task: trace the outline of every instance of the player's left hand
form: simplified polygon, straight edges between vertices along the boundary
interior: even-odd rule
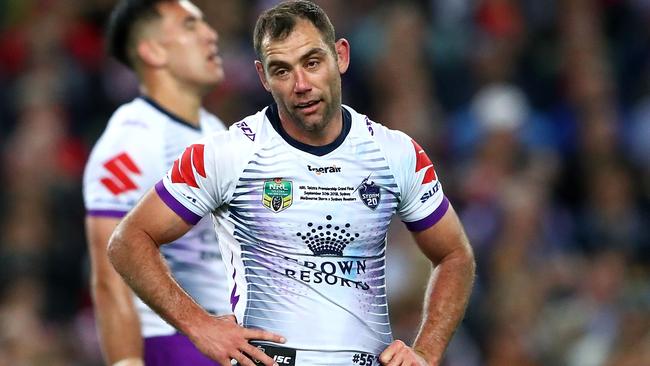
[[[382,352],[379,358],[381,365],[386,366],[438,366],[437,362],[432,364],[428,362],[411,347],[410,347],[400,340],[395,340]]]

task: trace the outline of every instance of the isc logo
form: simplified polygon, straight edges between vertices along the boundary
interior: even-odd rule
[[[283,356],[277,355],[273,357],[275,362],[279,364],[291,365],[289,364],[291,364],[292,357],[288,356]]]
[[[296,350],[291,348],[277,347],[269,345],[257,345],[258,348],[269,356],[273,358],[274,362],[279,365],[295,366],[295,362]],[[255,360],[255,365],[260,365],[262,364],[259,360]]]

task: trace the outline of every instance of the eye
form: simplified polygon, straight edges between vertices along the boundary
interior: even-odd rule
[[[288,70],[284,68],[277,68],[273,73],[275,76],[280,77],[286,76],[288,74]]]
[[[320,62],[321,61],[314,59],[310,59],[312,60],[308,60],[306,64],[306,67],[310,69],[313,69],[319,66]]]
[[[197,19],[193,18],[188,18],[190,19],[186,19],[183,23],[185,29],[190,30],[195,30],[197,26]]]

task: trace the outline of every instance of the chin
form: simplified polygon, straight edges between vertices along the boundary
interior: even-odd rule
[[[306,119],[308,120],[303,120],[303,125],[306,131],[312,132],[316,132],[321,131],[326,127],[326,125],[320,117],[318,120],[312,120]]]
[[[213,86],[220,83],[224,80],[225,76],[223,73],[219,73],[219,74],[214,75],[206,81],[206,84],[212,85]]]

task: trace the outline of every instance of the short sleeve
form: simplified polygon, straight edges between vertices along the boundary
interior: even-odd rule
[[[187,147],[179,158],[175,160],[172,167],[164,177],[155,186],[156,191],[165,204],[189,224],[196,224],[204,216],[218,208],[223,202],[219,179],[224,178],[218,167],[214,149],[215,142],[211,136]]]
[[[91,216],[122,217],[132,208],[148,189],[154,185],[164,170],[160,156],[161,144],[151,142],[158,140],[156,131],[146,124],[125,120],[112,122],[94,147],[84,170],[83,189],[84,202],[87,214]]]
[[[436,224],[444,215],[448,209],[449,203],[443,192],[442,186],[434,166],[427,154],[417,142],[404,134],[400,133],[402,138],[399,145],[402,151],[396,155],[400,157],[400,162],[396,166],[399,183],[402,195],[397,211],[398,214],[409,230],[414,231],[422,231]]]

